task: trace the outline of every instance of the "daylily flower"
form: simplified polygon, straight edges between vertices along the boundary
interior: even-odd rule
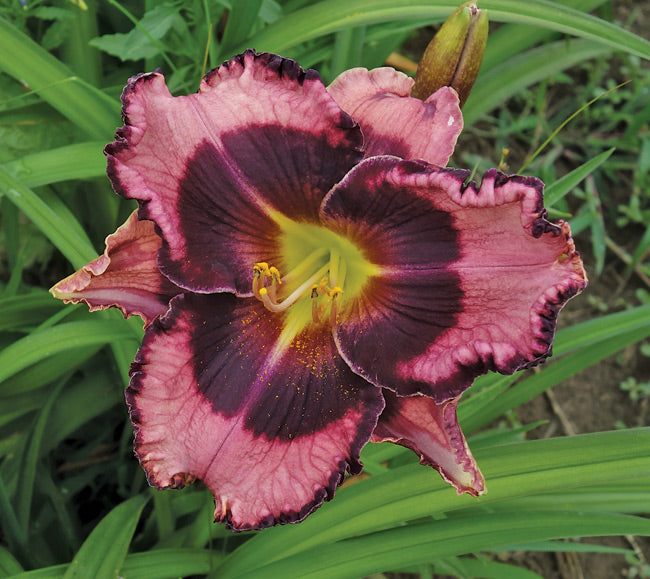
[[[207,74],[197,94],[172,98],[159,72],[132,77],[123,93],[123,126],[106,150],[109,176],[118,194],[138,201],[139,209],[108,241],[105,254],[53,288],[54,296],[72,302],[84,301],[94,309],[115,306],[144,318],[147,332],[131,370],[131,382],[126,394],[135,430],[135,451],[153,487],[174,489],[200,478],[215,495],[215,519],[239,531],[301,520],[332,496],[346,473],[361,472],[360,451],[368,441],[390,441],[409,447],[461,492],[480,495],[485,485],[456,420],[457,400],[477,376],[489,370],[509,373],[537,363],[550,354],[556,315],[567,299],[585,287],[585,274],[566,223],[549,224],[542,203],[542,184],[538,179],[487,172],[480,187],[466,183],[469,171],[445,168],[462,124],[456,92],[444,87],[424,102],[409,96],[413,81],[391,69],[347,71],[327,90],[317,75],[282,57],[248,51]]]

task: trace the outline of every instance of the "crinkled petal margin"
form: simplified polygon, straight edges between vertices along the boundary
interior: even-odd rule
[[[345,302],[335,333],[336,343],[353,370],[376,385],[394,390],[400,396],[423,394],[441,403],[455,398],[470,386],[475,377],[489,370],[509,373],[534,364],[550,354],[557,313],[564,303],[586,285],[585,272],[566,223],[550,224],[542,204],[542,184],[538,179],[486,172],[480,189],[473,184],[466,186],[467,172],[436,167],[423,162],[404,161],[393,157],[374,157],[359,164],[325,199],[320,213],[327,226],[353,240],[380,269],[356,299]]]
[[[195,479],[202,479],[215,496],[215,519],[238,531],[301,521],[324,501],[332,498],[346,471],[360,473],[359,453],[371,435],[384,404],[381,391],[354,374],[339,356],[328,328],[306,330],[288,342],[283,338],[281,317],[270,313],[255,299],[237,298],[230,294],[207,295],[187,294],[173,299],[170,311],[150,326],[132,369],[127,398],[136,435],[135,450],[151,484],[158,488],[178,488]]]
[[[373,434],[372,442],[392,442],[407,447],[419,455],[421,463],[432,467],[439,471],[444,480],[454,486],[459,494],[466,493],[477,496],[485,492],[484,479],[470,451],[458,422],[456,411],[459,397],[437,405],[432,399],[424,396],[398,397],[388,390],[384,390],[386,407]]]
[[[362,136],[358,125],[336,105],[315,71],[304,71],[294,61],[270,54],[247,51],[207,74],[197,94],[172,97],[160,73],[142,74],[131,79],[122,96],[124,125],[116,134],[116,141],[107,146],[108,174],[117,193],[140,202],[140,217],[154,220],[164,241],[159,260],[160,269],[176,284],[188,290],[203,293],[232,291],[244,296],[251,295],[250,278],[253,263],[264,258],[277,263],[279,250],[275,242],[280,234],[272,213],[278,212],[294,219],[317,221],[319,204],[327,192],[362,156]]]
[[[120,228],[106,238],[106,248],[103,255],[89,263],[73,274],[58,283],[50,290],[55,297],[67,303],[86,303],[91,311],[101,310],[111,307],[118,307],[126,318],[135,315],[142,316],[146,326],[167,310],[170,299],[183,291],[161,274],[157,266],[157,253],[163,242],[154,230],[154,224],[149,221],[138,221],[135,211]]]

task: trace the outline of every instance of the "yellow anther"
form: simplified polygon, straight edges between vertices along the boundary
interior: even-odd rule
[[[260,300],[260,292],[264,287],[266,277],[270,275],[269,270],[269,265],[265,262],[259,262],[254,264],[253,269],[254,272],[252,284],[252,290],[254,295]]]
[[[281,302],[278,298],[278,287],[284,283],[281,279],[280,273],[278,269],[274,267],[269,267],[267,263],[263,262],[259,262],[254,265],[254,274],[252,282],[252,290],[254,295],[258,300],[262,301],[266,308],[273,312],[282,312],[294,304],[303,297],[311,290],[312,296],[317,297],[324,295],[330,290],[327,286],[327,277],[322,277],[327,271],[327,265],[322,266],[315,273],[287,295]],[[265,283],[267,277],[271,278],[271,284],[267,286]],[[314,285],[317,280],[322,280],[319,286]]]
[[[341,287],[337,286],[333,288],[328,292],[329,299],[333,299],[344,292],[343,291]]]
[[[273,283],[277,283],[278,285],[282,284],[281,277],[279,270],[276,267],[272,266],[268,269],[269,274],[272,279]]]

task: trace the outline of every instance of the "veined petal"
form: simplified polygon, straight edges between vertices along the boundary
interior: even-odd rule
[[[402,73],[388,67],[371,70],[357,68],[345,71],[327,88],[341,108],[351,115],[361,126],[364,136],[365,157],[390,154],[407,159],[423,159],[436,165],[445,166],[453,152],[458,136],[462,130],[463,122],[457,94],[453,89],[446,87],[439,89],[424,102],[410,96],[414,81]]]
[[[384,390],[386,405],[371,439],[372,442],[394,442],[415,451],[420,457],[421,463],[432,467],[439,471],[444,480],[453,485],[459,494],[466,493],[477,496],[485,491],[484,479],[469,449],[457,419],[456,410],[459,397],[437,405],[431,398],[423,396],[398,397],[388,390]]]
[[[157,266],[157,253],[163,242],[154,230],[154,224],[149,221],[138,221],[135,211],[117,231],[106,238],[106,249],[102,255],[73,274],[58,283],[50,290],[55,297],[67,303],[86,303],[92,311],[115,307],[119,308],[127,319],[132,315],[140,315],[148,326],[154,318],[167,311],[169,300],[182,291],[161,274]]]
[[[456,325],[448,330],[438,343],[400,368],[401,374],[426,381],[432,377],[430,359],[434,357],[439,365],[432,374],[444,381],[464,379],[469,382],[489,369],[508,374],[532,366],[551,355],[558,313],[568,300],[587,286],[587,275],[573,241],[568,223],[560,221],[556,224],[548,222],[543,204],[543,183],[534,177],[508,176],[493,169],[485,173],[479,189],[472,183],[465,189],[463,185],[470,172],[442,171],[437,180],[439,186],[451,194],[442,206],[454,214],[454,226],[459,232],[460,258],[449,268],[461,279],[462,309],[458,314]]]
[[[165,242],[160,255],[160,269],[179,286],[195,292],[233,291],[250,296],[251,266],[262,259],[276,263],[280,257],[275,241],[280,231],[270,215],[274,210],[295,219],[316,220],[320,202],[328,190],[361,158],[362,135],[353,120],[335,104],[315,71],[303,71],[295,62],[276,56],[248,51],[207,74],[197,94],[175,97],[169,93],[162,75],[154,72],[132,78],[122,94],[124,125],[117,133],[115,142],[107,146],[108,173],[118,194],[140,201],[140,217],[155,221]]]
[[[379,157],[361,162],[324,200],[321,217],[330,228],[350,238],[381,271],[341,313],[334,335],[342,355],[354,370],[373,383],[393,390],[401,397],[421,393],[440,403],[456,398],[479,375],[489,370],[510,373],[538,362],[550,354],[557,313],[564,303],[586,285],[585,273],[566,224],[551,225],[544,217],[541,182],[531,177],[508,177],[495,171],[486,172],[481,187],[462,185],[469,172],[438,168],[422,162],[408,162],[390,157]]]
[[[186,294],[173,300],[169,313],[151,324],[132,369],[132,382],[126,393],[136,433],[135,449],[151,484],[159,488],[177,488],[199,477],[215,495],[215,519],[239,531],[302,520],[325,500],[331,499],[346,470],[360,472],[359,452],[371,435],[384,402],[380,391],[352,372],[338,354],[328,328],[305,330],[288,343],[283,337],[281,316],[269,313],[257,300],[237,298],[231,294],[202,295]]]

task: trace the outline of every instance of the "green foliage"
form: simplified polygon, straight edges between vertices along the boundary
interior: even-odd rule
[[[638,381],[633,377],[629,377],[620,383],[620,388],[628,393],[631,400],[636,402],[644,399],[650,397],[650,381]]]
[[[527,579],[537,574],[496,560],[493,554],[506,550],[602,552],[629,556],[630,576],[647,577],[647,568],[629,551],[559,539],[609,535],[649,535],[650,429],[640,428],[538,441],[525,439],[539,423],[520,424],[516,411],[521,404],[630,345],[647,352],[650,333],[650,293],[636,287],[650,282],[650,71],[650,42],[591,12],[608,4],[605,0],[535,1],[481,0],[498,28],[490,38],[482,71],[464,111],[466,129],[453,162],[480,171],[499,162],[504,148],[511,151],[505,160],[547,181],[546,203],[552,216],[568,219],[590,256],[592,275],[616,269],[625,305],[600,298],[604,310],[557,333],[554,361],[533,374],[482,377],[464,397],[458,412],[487,480],[489,493],[478,499],[458,496],[408,452],[395,445],[371,445],[364,450],[365,474],[338,491],[337,498],[299,525],[235,535],[212,523],[212,499],[199,485],[177,492],[150,492],[131,450],[132,434],[121,392],[142,333],[139,320],[124,321],[115,311],[88,314],[86,307],[64,307],[47,293],[47,287],[100,254],[104,239],[132,210],[131,204],[109,193],[102,150],[120,123],[119,93],[129,75],[161,67],[176,95],[194,91],[203,72],[247,47],[283,53],[319,70],[326,82],[352,66],[379,67],[393,51],[431,33],[423,27],[442,21],[458,4],[448,0],[198,0],[160,3],[139,0],[2,2],[0,8],[0,205],[2,212],[0,250],[0,577],[42,578],[105,577],[160,579],[185,576],[236,577],[359,577],[388,571],[473,577]],[[630,376],[620,386],[636,402],[647,400],[648,383]],[[632,82],[604,95],[556,132],[577,110],[627,79]]]
[[[113,55],[123,60],[138,60],[155,56],[160,53],[164,52],[164,48],[159,42],[171,31],[180,28],[181,32],[187,32],[184,21],[180,15],[178,7],[168,3],[163,3],[146,12],[144,16],[130,32],[124,33],[107,34],[91,40],[90,44],[109,54]]]

